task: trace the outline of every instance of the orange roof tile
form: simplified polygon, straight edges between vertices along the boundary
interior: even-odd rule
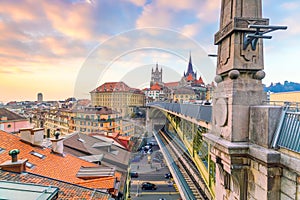
[[[179,82],[167,82],[169,83],[164,83],[165,86],[168,87],[172,88],[175,87],[179,86]]]
[[[141,90],[134,88],[129,87],[128,85],[121,81],[122,82],[107,82],[98,87],[92,91],[91,92],[91,93],[100,92],[126,92],[139,93],[143,94],[143,92]]]
[[[0,147],[5,149],[6,151],[0,154],[0,164],[8,160],[11,160],[11,158],[8,154],[9,151],[13,149],[19,149],[18,159],[28,159],[28,163],[29,162],[35,165],[32,169],[26,168],[26,171],[56,179],[72,183],[80,182],[84,183],[84,180],[75,176],[79,170],[81,166],[90,167],[95,167],[99,165],[85,161],[69,154],[67,154],[64,156],[52,153],[50,148],[46,148],[36,147],[21,141],[19,137],[5,132],[0,130]],[[97,188],[98,184],[102,182],[101,178],[97,178],[90,186],[93,188]],[[29,153],[32,151],[34,151],[46,156],[42,159]]]
[[[133,137],[131,136],[119,136],[118,139],[123,140],[131,141],[129,140]]]
[[[155,83],[155,84],[151,86],[150,90],[161,90],[161,88],[158,83]]]
[[[186,77],[187,82],[188,81],[192,81],[193,79],[193,77],[191,73]]]
[[[195,83],[198,84],[204,84],[204,82],[201,76],[200,75],[199,80],[195,80]]]

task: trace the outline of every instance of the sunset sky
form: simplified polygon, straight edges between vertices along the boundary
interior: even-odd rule
[[[42,92],[45,100],[52,100],[65,99],[72,96],[83,98],[89,98],[89,92],[101,84],[108,81],[125,81],[129,86],[141,88],[147,87],[149,83],[151,70],[158,61],[159,68],[163,67],[163,81],[178,81],[187,67],[187,63],[190,52],[197,72],[208,83],[212,82],[215,72],[216,62],[215,58],[206,57],[208,53],[216,53],[216,48],[213,44],[214,34],[219,30],[219,15],[221,0],[186,0],[182,1],[166,0],[50,0],[46,1],[26,0],[1,0],[0,5],[0,101],[5,102],[16,100],[36,100],[38,92]],[[266,85],[286,80],[300,82],[299,76],[300,70],[300,0],[263,0],[263,17],[270,18],[270,25],[288,25],[288,30],[271,33],[273,40],[264,41],[265,68],[266,77],[263,81]]]

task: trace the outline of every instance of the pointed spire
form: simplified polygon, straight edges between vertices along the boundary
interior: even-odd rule
[[[192,62],[191,55],[191,51],[190,53],[188,67],[187,74],[191,73],[195,73],[193,71]]]
[[[156,70],[154,71],[158,71],[158,61],[156,64]]]

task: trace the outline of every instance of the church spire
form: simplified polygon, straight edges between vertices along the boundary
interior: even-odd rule
[[[156,64],[156,70],[154,71],[159,71],[158,68],[158,61]]]
[[[193,68],[191,56],[191,50],[190,53],[189,60],[187,72],[184,74],[186,78],[189,74],[192,74],[192,76],[195,80],[196,79],[198,78],[196,76],[198,75],[194,72]]]

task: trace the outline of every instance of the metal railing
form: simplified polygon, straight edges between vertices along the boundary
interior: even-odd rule
[[[293,103],[285,102],[284,108],[282,112],[278,126],[274,135],[273,140],[271,146],[276,149],[280,147],[299,153],[300,153],[300,144],[299,146],[300,138],[300,120],[299,103]]]

